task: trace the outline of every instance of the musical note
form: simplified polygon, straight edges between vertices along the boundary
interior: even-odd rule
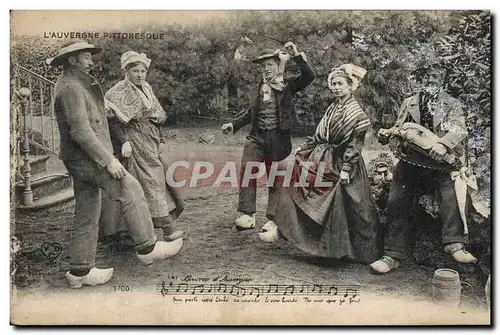
[[[340,300],[336,300],[343,304],[359,301],[359,285],[354,284],[350,285],[312,284],[253,284],[249,283],[246,285],[242,283],[238,285],[234,284],[217,282],[208,284],[180,282],[169,282],[163,281],[156,285],[156,289],[163,297],[176,292],[181,295],[185,294],[194,295],[218,295],[229,294],[233,296],[246,296],[259,297],[262,295],[281,295],[285,296],[289,295],[310,296],[337,296],[341,292]]]
[[[317,293],[322,293],[322,285],[314,284],[312,291],[312,292],[316,292],[316,289],[318,286],[319,290]]]
[[[283,295],[287,295],[287,293],[290,288],[290,293],[288,293],[288,294],[293,295],[294,293],[294,285],[290,285],[286,287],[284,291]]]
[[[201,295],[204,291],[204,285],[202,284],[198,285],[197,285],[193,287],[192,295],[193,294],[195,294],[197,289],[201,290],[200,291],[200,293]]]
[[[278,293],[278,285],[276,284],[269,284],[269,289],[268,287],[267,293],[271,293],[271,289],[274,285],[275,288],[274,293]]]
[[[345,299],[349,294],[350,291],[354,293],[350,293],[354,295],[351,297],[355,298],[357,294],[358,290],[356,289],[347,288],[346,291],[345,296],[344,294]]]
[[[183,291],[183,292],[187,292],[188,288],[188,284],[186,283],[179,283],[177,288],[176,292],[180,292],[181,290],[181,286],[185,286],[184,290]]]
[[[304,292],[304,288],[308,288],[309,287],[309,285],[303,284],[302,284],[301,288],[299,292],[299,293],[303,293]],[[306,290],[306,294],[308,293],[308,289]]]
[[[257,297],[256,295],[257,299],[260,295],[260,289],[256,287],[251,287],[250,293],[248,294],[253,295],[254,290],[258,291],[257,292]]]
[[[226,293],[227,289],[227,285],[222,283],[220,283],[218,288],[217,291],[218,292],[220,293],[222,291],[222,287],[224,287],[223,293]]]
[[[338,291],[337,287],[333,286],[331,286],[328,291],[327,293],[329,296],[332,292],[333,291],[334,291],[333,295],[337,295]]]
[[[244,291],[243,292],[242,296],[245,296],[246,292],[246,289],[245,288],[234,285],[232,285],[230,293],[232,295],[236,295],[237,297],[240,293],[240,291]],[[235,288],[236,288],[236,293],[233,293]]]

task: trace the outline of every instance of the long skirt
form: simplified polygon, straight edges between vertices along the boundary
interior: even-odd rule
[[[341,184],[338,178],[333,182],[333,186],[320,192],[313,188],[304,193],[299,187],[294,187],[293,181],[289,186],[278,185],[276,207],[270,210],[281,234],[297,248],[313,256],[350,260],[365,263],[373,262],[381,256],[383,249],[383,236],[374,201],[370,191],[370,186],[364,162],[361,156],[354,165],[350,174],[351,180],[349,184]],[[339,176],[341,163],[338,162],[329,167]]]

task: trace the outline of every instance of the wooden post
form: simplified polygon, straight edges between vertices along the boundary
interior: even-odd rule
[[[22,88],[18,91],[21,98],[22,113],[23,121],[22,153],[24,157],[24,165],[22,170],[22,174],[24,178],[25,187],[23,193],[23,204],[26,206],[33,205],[33,194],[31,188],[31,168],[29,160],[29,142],[28,119],[28,115],[30,112],[30,103],[31,91],[26,88]]]

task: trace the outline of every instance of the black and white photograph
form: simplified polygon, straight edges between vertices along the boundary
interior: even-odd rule
[[[10,10],[10,323],[16,326],[92,325],[141,326],[302,326],[491,326],[493,237],[492,232],[492,12],[486,10]]]

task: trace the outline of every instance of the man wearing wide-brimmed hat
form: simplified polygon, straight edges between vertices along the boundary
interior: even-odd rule
[[[438,191],[441,201],[439,216],[442,222],[442,241],[445,252],[449,254],[457,261],[461,263],[474,263],[478,260],[464,248],[468,240],[467,227],[463,213],[466,204],[458,201],[459,187],[455,180],[456,172],[451,169],[437,169],[445,156],[455,157],[464,164],[465,161],[463,143],[468,134],[463,111],[460,102],[443,91],[443,84],[446,74],[438,59],[423,61],[413,72],[418,82],[421,86],[420,92],[404,100],[394,127],[390,129],[381,129],[378,136],[385,141],[395,130],[402,128],[403,124],[408,122],[422,126],[420,130],[422,135],[426,132],[437,136],[435,141],[429,142],[428,156],[436,162],[435,167],[416,162],[401,160],[395,165],[387,206],[387,223],[385,235],[385,252],[382,258],[371,264],[371,268],[377,273],[386,273],[398,267],[407,252],[410,225],[409,218],[413,212],[415,201],[424,192]]]
[[[100,84],[88,73],[93,65],[92,56],[100,52],[100,48],[83,41],[73,41],[63,46],[55,57],[48,59],[47,63],[53,66],[63,66],[63,71],[55,85],[55,112],[59,128],[61,141],[59,154],[72,178],[75,195],[75,216],[71,229],[70,254],[70,270],[65,274],[70,287],[79,288],[83,285],[95,285],[107,283],[112,276],[113,268],[99,269],[95,267],[95,260],[98,236],[98,224],[101,207],[101,189],[105,189],[112,200],[119,202],[127,228],[134,240],[139,260],[145,264],[150,264],[155,260],[164,259],[177,253],[182,245],[182,239],[171,242],[157,241],[154,232],[153,224],[142,188],[138,181],[130,175],[114,156],[107,118],[105,114],[103,93]]]
[[[291,142],[290,131],[295,124],[296,116],[293,101],[293,96],[312,82],[315,77],[314,71],[307,62],[303,53],[299,53],[295,44],[289,42],[284,45],[286,51],[267,49],[262,50],[252,62],[260,65],[263,77],[258,86],[252,106],[241,114],[238,118],[231,123],[224,124],[222,128],[224,132],[235,132],[247,124],[253,125],[245,143],[241,163],[240,186],[238,211],[242,214],[234,221],[236,230],[251,229],[255,227],[256,197],[256,187],[257,181],[253,179],[245,180],[244,176],[254,172],[255,164],[247,164],[264,162],[268,174],[272,163],[281,161],[291,153]],[[293,59],[297,65],[300,75],[285,82],[283,77],[286,62],[289,58]],[[268,205],[274,201],[274,188],[270,186]],[[273,218],[268,215],[269,220],[273,222]]]

